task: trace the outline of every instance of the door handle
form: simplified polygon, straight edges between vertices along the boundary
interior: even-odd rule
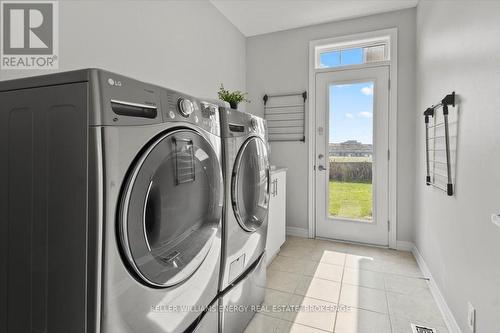
[[[322,165],[319,165],[318,168],[319,171],[323,171],[327,169]]]

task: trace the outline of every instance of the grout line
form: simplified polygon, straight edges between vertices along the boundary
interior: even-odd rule
[[[283,321],[288,323],[297,324],[302,326],[309,327],[324,332],[333,333],[323,329],[305,324],[285,319],[281,317],[270,316],[268,312],[257,312],[257,313],[267,317],[275,319],[278,321]],[[306,297],[306,296],[296,294],[292,294],[288,293],[292,296],[295,295],[303,297]],[[325,301],[311,297],[307,297],[316,300]],[[269,288],[265,288],[268,289],[274,290],[276,289]],[[334,304],[336,303],[330,302],[327,303]],[[279,328],[277,327],[276,327],[275,331]]]
[[[342,292],[343,285],[344,281],[343,282],[346,266],[347,254],[344,258],[344,263],[342,273],[341,283],[340,285],[338,298],[337,303],[337,309],[335,315],[333,332],[335,332],[337,324],[338,312],[339,312],[338,308],[340,305],[340,300]]]
[[[391,313],[389,305],[388,294],[385,277],[384,275],[384,293],[386,300],[387,310],[387,314],[389,322],[389,326],[392,333],[393,332],[392,321],[391,317]]]
[[[278,319],[276,320],[285,322],[302,326],[315,329],[316,330],[318,330],[322,332],[332,333],[334,332],[327,331],[323,329],[305,324],[288,320],[269,316],[263,313],[261,314],[271,318]],[[276,328],[275,333],[278,328],[277,326]]]
[[[340,305],[344,305],[351,308],[364,311],[373,313],[382,315],[389,316],[389,313],[386,313],[373,310],[365,308],[362,308],[345,304],[338,304]]]
[[[340,301],[344,284],[358,288],[367,288],[384,292],[387,306],[387,313],[380,312],[371,310],[348,305],[351,308],[385,315],[388,319],[391,332],[394,332],[393,323],[394,316],[391,314],[388,297],[389,293],[398,295],[409,296],[408,294],[395,291],[389,291],[387,288],[387,278],[394,277],[401,277],[411,279],[429,281],[429,277],[425,277],[414,255],[413,259],[417,265],[418,275],[410,275],[404,273],[405,267],[404,268],[405,261],[401,261],[402,267],[401,272],[389,272],[382,270],[375,270],[356,267],[350,267],[346,265],[347,261],[347,255],[358,255],[362,256],[361,251],[357,253],[352,253],[352,251],[336,249],[330,249],[333,251],[345,254],[342,267],[341,282],[335,280],[327,279],[320,277],[310,276],[304,274],[305,270],[299,273],[295,273],[272,269],[272,270],[296,275],[301,278],[305,277],[313,279],[319,279],[337,283],[340,283],[338,298],[336,303],[338,307],[341,305]],[[346,268],[351,270],[371,272],[376,274],[380,274],[383,279],[383,289],[376,288],[352,284],[344,281]],[[278,253],[282,257],[304,261],[304,263],[310,262],[338,266],[342,265],[313,260],[306,257],[297,257],[282,255]],[[305,298],[305,297],[317,300],[322,302],[333,303],[333,302],[308,296],[296,294],[296,291],[299,285],[297,284],[293,292],[289,292],[270,288],[267,289],[274,290],[291,295],[296,295]],[[398,258],[405,259],[396,255],[393,260],[385,258],[374,259],[384,263],[399,265]],[[333,332],[336,331],[339,309],[337,308],[335,315]],[[294,323],[296,322],[280,318],[268,316],[285,322]],[[321,330],[321,329],[312,326],[296,323],[296,324]],[[264,316],[269,314],[262,313]],[[329,249],[323,249],[325,252]],[[411,264],[408,269],[411,270]],[[364,255],[369,257],[369,254]],[[308,248],[306,251],[310,251]]]
[[[344,284],[355,287],[363,288],[379,291],[384,291],[385,293],[385,289],[376,288],[367,286],[360,285],[354,284],[347,282],[342,282],[342,284]]]

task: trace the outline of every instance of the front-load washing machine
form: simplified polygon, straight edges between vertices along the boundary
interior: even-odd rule
[[[4,296],[0,304],[0,331],[8,333],[30,332],[71,333],[117,333],[218,332],[217,298],[219,282],[221,247],[221,224],[224,192],[220,154],[221,148],[220,129],[217,106],[183,94],[105,71],[90,69],[0,82],[0,179],[1,249],[0,294]]]
[[[223,237],[222,258],[219,305],[220,311],[220,326],[222,332],[238,333],[243,331],[264,299],[266,279],[265,248],[267,232],[267,223],[269,199],[269,166],[268,147],[265,121],[259,117],[227,108],[220,108],[222,142],[223,144],[224,175],[226,193],[223,223]]]

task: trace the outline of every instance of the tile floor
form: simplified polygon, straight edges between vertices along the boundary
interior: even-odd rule
[[[279,254],[268,267],[266,297],[262,311],[257,313],[244,333],[319,333],[323,332],[348,333],[411,333],[410,323],[436,328],[438,333],[448,333],[444,321],[412,254],[411,253],[322,240],[316,240],[294,237],[288,237]]]

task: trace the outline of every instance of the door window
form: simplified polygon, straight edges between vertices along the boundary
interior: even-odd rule
[[[334,217],[368,221],[372,221],[372,208],[373,204],[372,195],[373,135],[373,98],[374,82],[362,82],[333,84],[329,85],[329,124],[328,155],[329,173],[328,212],[330,217]]]

